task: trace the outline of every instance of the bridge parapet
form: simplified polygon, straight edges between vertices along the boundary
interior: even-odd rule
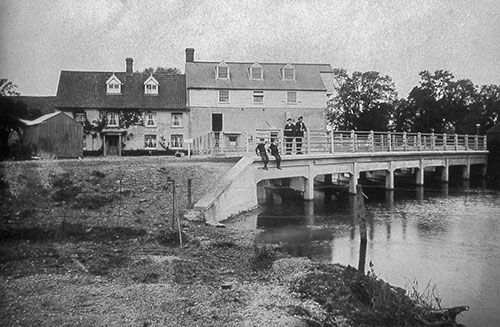
[[[362,131],[344,131],[310,130],[302,138],[302,147],[301,152],[308,154],[316,153],[375,152],[398,152],[421,151],[487,151],[487,138],[483,135],[469,135],[422,133],[390,132]],[[277,139],[281,150],[286,149],[283,129],[258,129],[253,133],[242,133],[214,132],[194,138],[194,154],[236,156],[252,153],[260,139],[270,142]],[[296,137],[292,147],[292,152],[296,152]]]

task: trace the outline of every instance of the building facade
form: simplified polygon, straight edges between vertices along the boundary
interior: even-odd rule
[[[73,118],[84,126],[83,147],[87,154],[93,153],[106,155],[143,154],[182,150],[187,133],[188,112],[186,102],[185,75],[171,75],[164,73],[145,73],[133,72],[133,62],[132,58],[126,58],[126,72],[98,72],[62,71],[60,77],[57,93],[56,108]]]
[[[187,102],[190,109],[189,118],[189,134],[191,139],[212,133],[220,144],[226,148],[232,146],[237,147],[248,141],[246,137],[252,139],[256,129],[283,129],[288,118],[295,120],[302,115],[308,129],[325,129],[327,100],[332,91],[326,85],[332,85],[333,71],[329,64],[264,63],[256,62],[203,62],[194,60],[194,49],[187,48],[186,53],[185,73],[186,77]]]

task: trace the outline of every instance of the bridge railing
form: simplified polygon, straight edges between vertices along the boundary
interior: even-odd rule
[[[301,152],[306,153],[367,152],[425,151],[468,151],[487,150],[487,136],[477,135],[439,134],[429,133],[384,132],[366,131],[342,131],[308,130],[302,138]],[[194,138],[193,150],[195,155],[242,155],[246,153],[253,153],[257,144],[263,139],[268,142],[277,141],[282,154],[288,150],[282,129],[258,129],[253,133],[234,133],[214,132]],[[297,140],[295,137],[291,147],[291,153],[297,153]],[[237,140],[232,142],[231,135]]]

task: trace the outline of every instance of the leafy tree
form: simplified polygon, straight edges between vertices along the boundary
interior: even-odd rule
[[[157,67],[155,70],[153,67],[149,67],[144,70],[143,73],[149,73],[147,74],[156,73],[165,73],[169,75],[177,75],[181,74],[181,71],[175,67],[173,68]]]
[[[416,132],[457,133],[461,134],[470,133],[474,130],[476,124],[471,121],[478,120],[474,116],[480,101],[477,87],[468,79],[455,80],[454,75],[448,71],[438,70],[433,73],[426,71],[420,72],[421,80],[419,86],[414,87],[410,93],[407,100],[401,103],[396,108],[394,116],[394,125],[405,130]]]
[[[15,100],[15,96],[5,96],[1,95],[0,100],[0,161],[9,157],[9,144],[8,146],[9,136],[14,132],[21,133],[21,128],[25,125],[18,119],[23,118],[29,118],[29,112],[25,104]]]
[[[390,119],[397,96],[394,83],[388,75],[384,76],[379,73],[374,71],[362,72],[355,71],[349,76],[345,69],[334,69],[334,87],[336,94],[329,100],[328,107],[328,121],[334,128],[342,130],[388,130],[390,123]]]
[[[14,84],[6,79],[0,79],[0,96],[17,96],[21,94],[17,91],[17,85]]]

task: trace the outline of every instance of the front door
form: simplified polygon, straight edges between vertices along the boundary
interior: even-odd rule
[[[119,136],[117,135],[108,135],[107,137],[106,135],[107,151],[107,155],[114,156],[120,155],[119,154]]]
[[[223,115],[220,113],[212,113],[212,131],[214,135],[215,143],[215,147],[220,147],[220,133],[223,129]]]

